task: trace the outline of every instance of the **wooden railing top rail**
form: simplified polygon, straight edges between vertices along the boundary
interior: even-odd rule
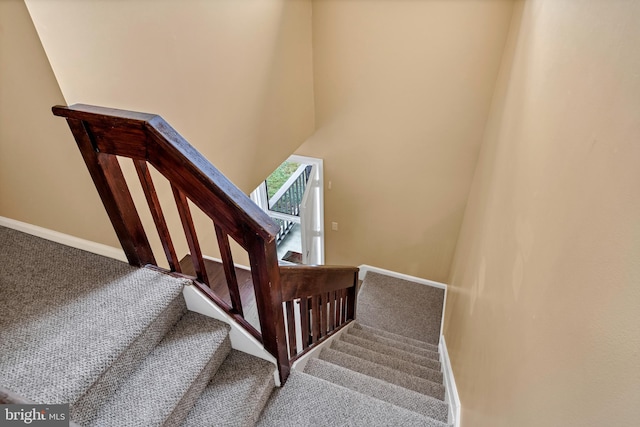
[[[148,161],[172,182],[179,186],[183,192],[207,214],[216,216],[226,231],[242,244],[243,231],[247,225],[267,241],[275,239],[278,229],[268,215],[252,202],[249,198],[197,151],[161,117],[157,115],[78,104],[70,106],[55,106],[52,110],[55,115],[90,123],[97,151]],[[116,141],[112,131],[114,127],[120,128]],[[180,165],[182,169],[175,169],[176,164]]]
[[[329,292],[347,288],[354,284],[354,275],[358,275],[358,267],[342,266],[312,265],[296,265],[290,266],[280,266],[280,276],[283,301],[289,301],[295,299],[318,294],[322,292]]]

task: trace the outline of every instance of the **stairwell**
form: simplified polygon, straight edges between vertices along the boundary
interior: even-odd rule
[[[369,273],[363,286],[360,310],[371,326],[356,322],[298,371],[294,370],[284,387],[274,390],[274,364],[230,348],[229,325],[187,310],[181,289],[189,283],[145,268],[139,269],[120,262],[0,227],[0,265],[4,266],[0,281],[0,302],[3,309],[0,318],[0,386],[36,403],[69,403],[73,421],[83,426],[173,426],[396,425],[447,426],[448,414],[437,345],[388,331],[394,329],[386,313],[369,314],[389,281],[387,277]],[[412,288],[407,284],[414,301],[421,299],[414,293],[427,287]],[[387,302],[393,305],[396,297],[387,295]],[[402,324],[411,324],[412,320],[400,318]]]

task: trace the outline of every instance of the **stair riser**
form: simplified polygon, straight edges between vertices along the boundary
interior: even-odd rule
[[[353,326],[354,328],[359,329],[370,334],[375,335],[392,340],[428,350],[434,352],[438,352],[438,346],[422,341],[417,340],[400,335],[378,329],[367,326],[356,322]]]
[[[428,350],[408,344],[372,334],[357,328],[351,328],[348,333],[355,336],[373,341],[418,355],[436,360],[439,360],[439,355],[437,351],[436,352]]]
[[[443,400],[445,396],[445,390],[442,384],[433,383],[429,381],[395,370],[340,352],[328,348],[324,348],[320,355],[320,359],[324,360],[354,371],[395,384],[408,389]]]
[[[439,361],[421,356],[399,349],[353,335],[349,334],[344,334],[339,338],[343,341],[383,354],[393,357],[431,369],[438,371],[441,371],[441,365]]]
[[[224,361],[224,356],[230,352],[231,348],[231,343],[228,337],[221,346],[219,355],[214,355],[201,372],[176,406],[170,415],[162,425],[166,427],[173,427],[181,424],[187,416],[211,379]]]
[[[102,403],[115,392],[137,366],[158,344],[172,327],[182,316],[187,310],[183,296],[180,294],[170,303],[132,344],[124,350],[112,364],[93,384],[82,397],[70,406],[70,415],[73,420],[82,425],[86,424],[95,417],[97,411]]]
[[[333,341],[331,348],[342,352],[348,354],[400,371],[437,383],[443,384],[443,376],[441,372],[430,369],[399,359],[379,353],[342,341]]]
[[[448,405],[441,401],[384,381],[361,374],[327,362],[320,359],[311,359],[304,369],[306,373],[360,393],[376,398],[442,422],[447,422],[448,414]]]

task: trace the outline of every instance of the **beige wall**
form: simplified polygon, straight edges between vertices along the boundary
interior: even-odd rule
[[[582,0],[578,1],[534,0],[519,4],[501,70],[499,81],[452,269],[445,323],[445,333],[463,406],[463,425],[473,427],[582,426],[638,425],[640,418],[640,260],[640,49],[640,3],[633,1]]]
[[[82,2],[75,0],[25,0],[63,93],[69,105],[77,102],[159,113],[245,192],[249,192],[313,132],[313,85],[311,49],[311,1],[263,0],[232,1],[192,0],[188,1],[156,0],[152,6],[145,0],[123,1],[101,0]]]
[[[441,281],[446,280],[463,213],[511,15],[511,1],[444,0],[434,1],[319,0],[313,2],[313,50],[316,111],[316,132],[296,153],[324,158],[325,180],[326,261],[330,264],[367,264]],[[330,222],[339,222],[339,231],[331,231]]]
[[[51,106],[65,102],[48,62],[23,0],[1,0],[0,5],[0,215],[113,246],[118,246],[117,240],[66,124],[51,114]]]
[[[84,103],[159,113],[247,194],[314,131],[311,34],[311,2],[279,0],[225,1],[154,1],[125,1],[26,0],[27,9],[22,1],[2,1],[3,19],[1,70],[2,85],[1,172],[0,215],[35,224],[113,246],[119,246],[64,121],[51,115],[50,107],[55,104]],[[201,218],[204,245],[215,255],[215,237],[209,221]],[[160,192],[168,199],[172,195],[168,186],[160,186]],[[175,210],[167,213],[172,223],[179,227]],[[180,251],[186,246],[177,240]]]

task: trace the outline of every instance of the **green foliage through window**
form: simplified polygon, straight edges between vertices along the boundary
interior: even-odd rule
[[[285,161],[267,178],[266,183],[268,198],[272,198],[282,186],[297,169],[301,165],[298,163]]]

